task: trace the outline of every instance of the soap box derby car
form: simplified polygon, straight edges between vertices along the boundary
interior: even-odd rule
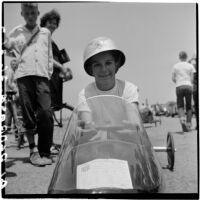
[[[168,154],[168,168],[173,170],[174,164],[174,145],[172,135],[168,132],[167,147],[153,147],[144,128],[137,105],[128,103],[124,99],[120,97],[109,95],[90,97],[75,109],[70,118],[63,140],[56,165],[48,190],[48,194],[71,194],[84,193],[88,194],[111,193],[121,193],[162,192],[164,188],[163,170],[156,156],[155,151],[166,151]],[[92,122],[89,127],[79,119],[80,108],[83,104],[88,108],[92,115]]]

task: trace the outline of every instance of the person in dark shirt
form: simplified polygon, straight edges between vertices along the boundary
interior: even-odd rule
[[[59,49],[56,43],[52,40],[53,63],[53,73],[50,80],[51,100],[51,106],[53,110],[53,111],[57,111],[61,109],[62,109],[63,101],[63,82],[72,79],[72,71],[68,68],[63,65],[63,64],[68,61],[64,61],[62,57]],[[41,21],[40,26],[42,27],[46,27],[50,31],[52,36],[54,32],[59,26],[61,18],[59,13],[55,10],[54,9],[46,13],[41,17]],[[53,134],[52,137],[52,142],[51,153],[53,154],[57,154],[59,149],[57,145],[53,144]]]

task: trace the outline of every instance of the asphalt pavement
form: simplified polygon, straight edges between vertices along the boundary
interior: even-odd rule
[[[172,132],[174,140],[176,150],[175,157],[175,166],[173,172],[166,169],[163,170],[166,186],[165,193],[197,193],[198,187],[197,181],[198,181],[197,159],[198,141],[197,134],[197,130],[194,129],[190,132],[186,133],[182,133],[178,118],[165,117],[161,117],[161,124],[157,124],[157,126],[154,124],[145,124],[146,130],[153,145],[154,146],[166,146],[167,133]],[[5,194],[9,196],[15,194],[46,194],[48,189],[49,184],[56,164],[57,156],[53,156],[54,164],[43,167],[36,167],[30,164],[29,159],[29,151],[28,144],[25,145],[25,148],[18,150],[15,142],[14,135],[10,134],[12,135],[7,135],[6,148],[7,158],[5,162],[6,179],[7,183],[5,189]],[[61,144],[67,125],[67,120],[62,128],[55,127],[54,136],[54,142],[57,144]],[[161,165],[164,169],[167,163],[167,154],[163,152],[156,153]],[[193,127],[196,126],[194,117],[193,119]]]

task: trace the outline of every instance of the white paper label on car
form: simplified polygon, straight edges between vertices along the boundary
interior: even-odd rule
[[[124,160],[112,159],[96,159],[77,166],[77,189],[85,189],[104,188],[106,187],[111,188],[132,189],[133,189],[133,187],[129,170],[128,163],[128,162]]]

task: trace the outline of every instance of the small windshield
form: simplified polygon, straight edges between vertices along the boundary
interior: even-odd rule
[[[88,134],[88,137],[84,137],[81,141],[77,141],[76,144],[79,144],[98,140],[107,139],[117,139],[135,143],[142,144],[142,139],[141,135],[143,135],[144,129],[138,109],[137,104],[133,103],[129,103],[123,98],[111,95],[103,95],[101,96],[96,96],[88,99],[77,106],[72,115],[69,126],[69,134],[73,134],[76,139],[80,138],[80,134]],[[83,112],[88,112],[91,116],[91,121],[89,127],[85,126],[83,121],[80,118],[80,114]]]
[[[125,99],[115,96],[105,95],[90,98],[79,105],[74,110],[71,116],[62,144],[58,160],[49,189],[52,192],[58,191],[65,192],[76,189],[80,189],[109,188],[147,190],[150,190],[156,187],[160,184],[160,180],[158,167],[158,163],[154,155],[153,149],[146,132],[143,126],[137,104],[133,103],[128,103]],[[80,115],[85,111],[91,115],[90,122],[86,122],[82,121]]]

